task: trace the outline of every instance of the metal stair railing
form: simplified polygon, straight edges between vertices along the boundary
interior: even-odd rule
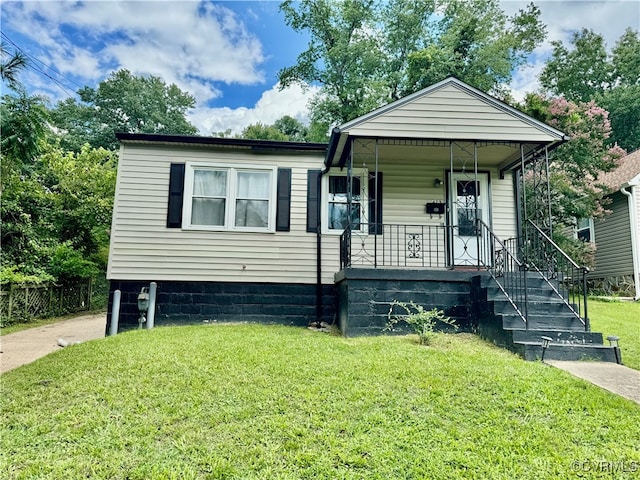
[[[528,265],[520,261],[514,253],[508,249],[505,245],[495,234],[487,224],[478,218],[478,223],[480,232],[479,243],[478,261],[490,274],[517,313],[523,321],[527,330],[529,326],[528,321],[528,290],[527,279]]]
[[[586,267],[580,266],[572,259],[546,234],[532,221],[528,220],[524,239],[519,246],[524,259],[531,269],[539,273],[546,282],[574,315],[579,319],[584,326],[586,331],[590,331],[587,306],[587,274],[590,270]]]

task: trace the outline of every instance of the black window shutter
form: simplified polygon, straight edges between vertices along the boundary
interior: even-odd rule
[[[377,183],[375,175],[369,178],[368,193],[369,191],[369,201],[368,203],[369,209],[368,213],[369,217],[369,234],[382,234],[382,221],[383,223],[382,214],[382,172],[377,172]]]
[[[292,172],[290,168],[278,168],[277,187],[276,221],[276,231],[290,231],[290,218],[291,196],[291,180]]]
[[[185,164],[173,163],[170,166],[169,191],[168,201],[167,228],[181,228],[182,224],[183,197],[184,187]]]
[[[307,187],[307,225],[306,232],[318,232],[319,208],[319,194],[318,183],[321,172],[321,170],[308,170]]]

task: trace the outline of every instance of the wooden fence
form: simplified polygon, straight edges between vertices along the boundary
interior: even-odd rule
[[[68,285],[45,284],[41,285],[1,285],[0,290],[0,325],[4,326],[14,323],[28,321],[35,318],[43,318],[91,309],[92,280],[86,282]]]

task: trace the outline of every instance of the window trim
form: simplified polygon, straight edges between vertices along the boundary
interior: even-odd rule
[[[595,231],[593,217],[587,218],[576,218],[576,224],[574,230],[574,238],[581,241],[594,244],[595,242]],[[590,240],[588,241],[580,239],[579,232],[589,229]],[[588,220],[588,226],[583,227],[579,229],[580,221],[582,220]]]
[[[347,172],[330,172],[322,176],[322,202],[321,204],[322,234],[335,235],[341,235],[345,229],[331,229],[328,227],[329,223],[329,177],[347,177]],[[351,175],[360,179],[361,188],[360,215],[361,221],[360,228],[351,231],[368,234],[368,204],[369,198],[368,179],[369,177],[367,169],[361,171],[361,175]]]
[[[187,162],[185,174],[182,223],[182,228],[187,230],[231,232],[275,233],[276,229],[277,192],[278,169],[274,166],[269,166],[250,164],[233,165],[221,163],[197,162]],[[193,186],[195,170],[222,170],[227,171],[227,193],[224,225],[217,226],[209,225],[195,225],[191,223],[191,218],[193,202]],[[270,174],[270,187],[268,219],[268,224],[266,228],[254,227],[235,227],[235,213],[236,209],[238,172],[257,172]]]

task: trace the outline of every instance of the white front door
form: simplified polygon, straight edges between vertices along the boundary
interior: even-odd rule
[[[477,173],[455,172],[451,174],[449,193],[449,203],[451,215],[451,233],[450,237],[451,259],[452,266],[475,266],[478,262],[478,236],[481,232],[476,223],[476,214],[485,224],[490,225],[489,216],[488,173]]]

